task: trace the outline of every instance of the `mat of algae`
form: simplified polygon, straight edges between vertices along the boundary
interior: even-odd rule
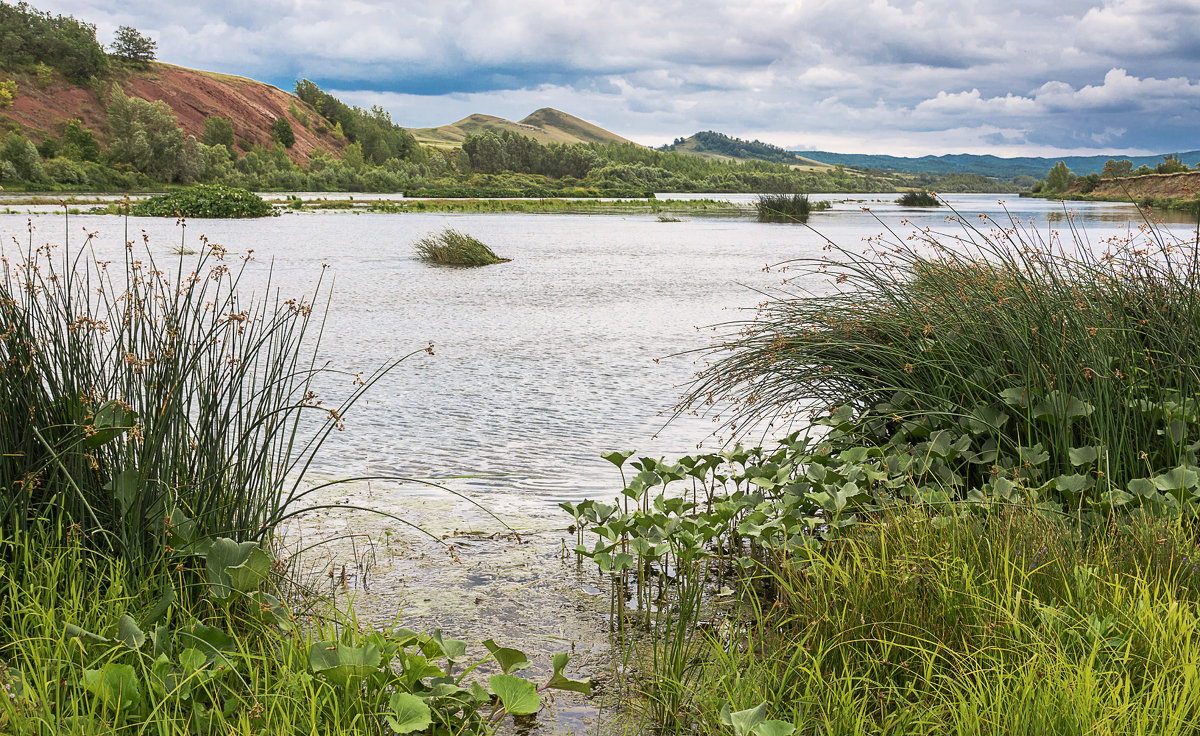
[[[292,566],[302,581],[320,592],[336,595],[339,606],[351,605],[360,626],[380,629],[401,626],[424,632],[440,628],[444,635],[468,641],[469,663],[486,656],[485,639],[524,651],[533,667],[516,673],[541,684],[549,677],[551,656],[561,651],[572,654],[566,673],[571,678],[593,680],[593,698],[559,690],[543,693],[545,708],[533,722],[515,727],[522,735],[597,734],[622,730],[614,690],[608,631],[610,598],[607,585],[588,561],[580,567],[572,551],[576,538],[567,530],[571,517],[542,499],[524,501],[510,493],[489,495],[472,491],[471,500],[436,490],[359,483],[331,487],[305,499],[306,505],[349,504],[376,509],[404,520],[338,506],[304,513],[278,536],[283,555],[304,549]],[[499,670],[490,661],[475,671],[483,679]],[[515,729],[510,719],[503,732]]]

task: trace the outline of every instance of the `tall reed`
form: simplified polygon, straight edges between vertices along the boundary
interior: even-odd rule
[[[846,443],[899,448],[915,463],[946,460],[938,482],[963,498],[1000,477],[1034,486],[1067,505],[1144,503],[1177,510],[1200,493],[1196,441],[1200,436],[1200,362],[1200,260],[1196,245],[1150,225],[1122,239],[1090,244],[1069,220],[1064,241],[1013,221],[980,229],[962,219],[958,233],[920,232],[906,238],[889,232],[866,254],[830,246],[833,258],[788,264],[805,274],[761,304],[754,319],[733,325],[690,391],[690,407],[732,401],[730,420],[743,425],[826,416],[847,435]],[[818,280],[833,292],[820,294],[803,289]]]
[[[0,278],[0,494],[0,524],[18,537],[40,518],[50,518],[62,526],[79,525],[95,547],[121,558],[132,576],[157,555],[174,510],[194,520],[197,537],[227,536],[239,540],[262,539],[296,498],[299,480],[317,448],[367,386],[361,385],[336,409],[322,406],[313,390],[320,322],[314,322],[314,303],[323,293],[320,282],[309,299],[283,299],[276,295],[247,300],[240,285],[249,255],[236,264],[221,247],[202,238],[199,256],[160,267],[145,242],[126,241],[123,260],[108,263],[94,255],[91,235],[79,246],[34,245],[32,225],[23,248],[4,253]],[[369,385],[398,361],[391,361],[364,382]],[[269,282],[259,293],[270,296],[274,290]]]

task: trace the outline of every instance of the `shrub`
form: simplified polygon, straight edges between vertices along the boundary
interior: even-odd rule
[[[295,137],[294,132],[290,124],[286,118],[281,116],[274,121],[270,127],[270,131],[272,139],[281,144],[286,148],[292,147],[295,142]]]
[[[904,194],[896,200],[897,204],[907,207],[937,207],[942,205],[932,193],[925,191],[912,191]]]
[[[450,229],[445,229],[440,233],[422,238],[414,244],[419,259],[431,263],[460,266],[481,266],[507,262],[512,259],[498,257],[491,248],[472,236]]]
[[[143,200],[132,207],[130,214],[135,216],[213,218],[240,218],[269,216],[278,214],[272,207],[256,194],[241,188],[216,185],[196,185],[189,188]]]

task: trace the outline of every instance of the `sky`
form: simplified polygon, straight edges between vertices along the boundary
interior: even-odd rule
[[[595,0],[422,0],[190,0],[187,4],[157,0],[33,0],[34,7],[92,22],[102,43],[110,42],[118,26],[131,25],[157,41],[159,61],[256,78],[290,91],[298,78],[309,78],[350,105],[381,105],[402,126],[425,127],[449,123],[476,112],[518,120],[542,106],[563,110],[640,143],[657,146],[705,129],[794,149],[902,155],[989,153],[1001,156],[1127,153],[1149,154],[1200,149],[1200,0]]]

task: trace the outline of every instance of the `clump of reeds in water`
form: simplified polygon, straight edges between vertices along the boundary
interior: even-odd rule
[[[414,243],[418,258],[426,262],[445,265],[476,267],[508,262],[512,259],[499,257],[491,248],[473,236],[448,228],[438,233],[425,236]]]
[[[789,266],[836,282],[837,292],[818,294],[787,288],[769,296],[752,322],[737,324],[691,392],[692,404],[732,401],[737,408],[721,412],[740,427],[801,411],[842,407],[847,430],[862,441],[916,455],[929,436],[954,445],[941,459],[952,496],[1003,492],[1009,482],[1041,488],[1042,498],[1072,512],[1143,506],[1178,513],[1180,495],[1200,498],[1199,463],[1200,411],[1195,398],[1200,392],[1200,255],[1195,244],[1153,227],[1124,239],[1089,244],[1074,227],[1075,242],[1060,242],[1011,219],[984,231],[965,224],[959,233],[928,231],[906,238],[885,238],[867,255],[834,247],[829,258]]]
[[[940,201],[931,193],[927,191],[912,191],[904,194],[896,200],[897,204],[907,207],[937,207],[941,206]]]
[[[811,212],[829,209],[829,203],[823,201],[811,202],[806,194],[764,194],[759,196],[755,203],[758,222],[793,223],[806,223]]]

